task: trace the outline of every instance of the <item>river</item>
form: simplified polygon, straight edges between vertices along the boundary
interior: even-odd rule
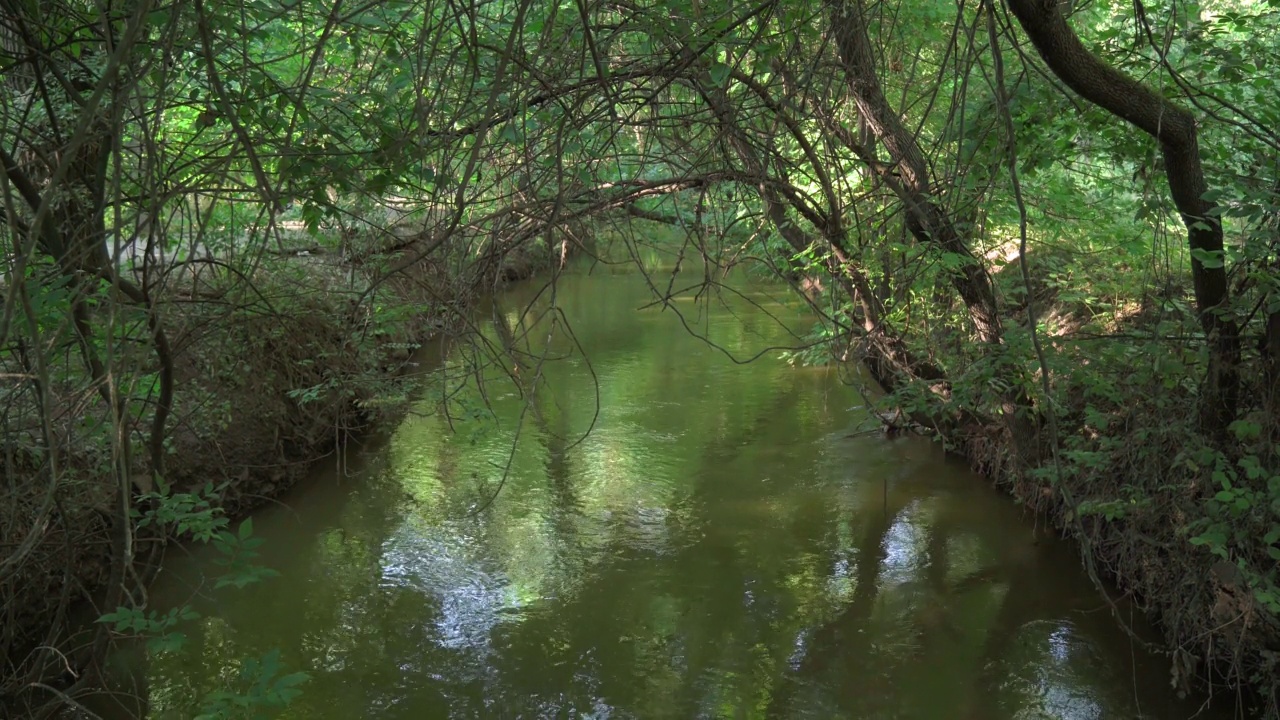
[[[150,599],[161,610],[189,603],[202,617],[185,625],[186,645],[150,660],[119,656],[150,718],[191,717],[201,697],[232,682],[246,658],[278,659],[279,674],[308,672],[297,699],[265,717],[347,720],[374,718],[956,718],[961,720],[1187,718],[1198,708],[1169,691],[1165,662],[1141,653],[1080,569],[1077,553],[927,439],[860,433],[873,425],[854,377],[785,362],[777,348],[798,345],[812,323],[801,304],[781,286],[736,281],[727,289],[656,306],[644,276],[584,265],[548,284],[528,281],[509,288],[477,315],[480,340],[430,348],[420,356],[431,377],[412,413],[394,430],[319,468],[311,479],[253,517],[262,563],[280,574],[245,588],[214,588],[218,555],[207,547],[172,553]],[[467,369],[483,357],[492,360],[478,377]]]

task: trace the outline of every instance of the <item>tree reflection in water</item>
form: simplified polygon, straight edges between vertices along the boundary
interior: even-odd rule
[[[1165,692],[1161,664],[1138,656],[1138,663],[1068,550],[1035,535],[1015,508],[922,439],[848,438],[864,419],[860,397],[831,371],[792,368],[768,356],[748,365],[735,365],[656,310],[637,312],[648,292],[635,277],[567,275],[554,294],[587,355],[564,333],[520,319],[526,290],[501,300],[504,311],[484,315],[491,342],[509,360],[548,354],[557,358],[517,378],[496,363],[484,380],[491,415],[439,414],[430,394],[388,441],[362,455],[351,478],[320,477],[256,519],[267,563],[284,574],[256,589],[200,595],[204,620],[185,654],[153,662],[147,672],[153,716],[181,710],[225,677],[237,658],[281,647],[286,665],[313,674],[304,694],[282,717],[301,718],[830,718],[1019,718],[1184,717],[1190,713]],[[727,308],[703,306],[700,329],[738,357],[793,338],[748,304]],[[160,602],[185,600],[208,558],[199,555],[170,567],[173,579],[156,591]],[[800,308],[776,303],[767,310],[798,327],[805,322]],[[452,397],[484,408],[474,381]]]

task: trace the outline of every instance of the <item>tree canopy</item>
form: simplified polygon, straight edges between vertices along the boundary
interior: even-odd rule
[[[4,310],[0,320],[0,371],[8,503],[0,577],[10,593],[55,553],[50,527],[75,526],[78,506],[109,539],[113,557],[92,594],[108,609],[138,598],[139,519],[154,488],[189,478],[173,466],[180,436],[226,432],[233,422],[195,370],[276,354],[280,369],[260,379],[292,402],[373,403],[324,364],[374,372],[364,365],[413,313],[465,326],[468,304],[519,255],[596,252],[595,238],[618,235],[634,258],[660,225],[677,232],[682,279],[650,278],[658,300],[694,281],[714,290],[730,270],[769,273],[806,288],[817,320],[801,361],[862,363],[912,425],[930,430],[1029,503],[1052,514],[1082,541],[1090,570],[1142,595],[1175,644],[1196,638],[1173,662],[1179,684],[1204,671],[1191,656],[1235,680],[1262,684],[1274,702],[1280,600],[1280,276],[1276,246],[1280,199],[1280,3],[1273,0],[1097,1],[631,0],[289,0],[0,0],[0,180]],[[49,655],[12,670],[7,692],[17,692],[61,664]],[[229,327],[258,328],[219,337],[221,353],[191,354],[199,338]],[[105,626],[82,656],[100,655],[111,637]],[[332,333],[320,318],[339,316],[347,323]]]

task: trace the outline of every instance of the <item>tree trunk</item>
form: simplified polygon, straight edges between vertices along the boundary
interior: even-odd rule
[[[984,343],[998,345],[1003,341],[1002,325],[991,280],[983,266],[969,249],[955,223],[933,197],[928,167],[918,143],[885,98],[880,83],[866,28],[865,10],[861,0],[826,0],[830,21],[846,80],[857,107],[860,119],[879,143],[888,150],[891,159],[887,167],[874,158],[864,158],[886,181],[905,204],[907,228],[918,241],[959,256],[962,262],[951,281],[965,304],[979,339]]]
[[[867,31],[866,13],[862,0],[825,0],[831,28],[848,87],[858,110],[860,122],[889,153],[890,163],[883,163],[862,143],[852,141],[851,147],[902,201],[906,209],[906,227],[917,241],[959,257],[959,267],[951,275],[951,282],[964,303],[979,341],[996,351],[1003,343],[1003,329],[992,281],[984,266],[970,250],[956,222],[934,197],[928,166],[918,143],[884,96]],[[1040,458],[1035,410],[1017,378],[1006,378],[1009,382],[999,401],[1018,467],[1023,469],[1035,466]],[[999,363],[1001,373],[1018,373],[1015,367]]]
[[[104,284],[147,311],[147,326],[159,364],[160,389],[149,437],[151,471],[163,475],[165,429],[173,391],[172,355],[153,297],[118,275],[105,246],[110,153],[122,130],[118,104],[131,90],[118,82],[123,66],[142,37],[150,2],[142,1],[127,15],[104,19],[104,26],[124,21],[124,30],[109,42],[85,29],[63,37],[42,24],[44,18],[17,5],[0,10],[6,31],[0,34],[0,55],[11,58],[12,66],[5,72],[9,100],[35,84],[74,100],[71,121],[58,117],[52,104],[44,107],[45,117],[30,112],[10,132],[7,147],[0,148],[0,167],[12,196],[5,207],[27,206],[23,217],[12,218],[21,235],[15,252],[23,263],[38,251],[57,264],[70,291],[66,315],[81,351],[87,381],[101,396],[115,430],[111,504],[104,513],[110,523],[112,565],[99,605],[111,609],[128,601],[129,572],[135,561],[132,517],[134,424],[128,411],[129,399],[110,354],[100,351],[96,324],[101,316],[92,306],[105,295]],[[98,625],[93,641],[67,654],[51,642],[63,629],[54,624],[40,656],[34,656],[23,684],[31,689],[70,668],[93,670],[104,655],[111,635],[109,625]],[[71,62],[61,45],[83,42],[79,60]],[[103,68],[97,76],[80,70],[97,65],[100,57]],[[93,674],[81,673],[79,682],[86,682]]]
[[[1091,102],[1144,131],[1160,143],[1170,193],[1188,231],[1188,244],[1192,251],[1192,275],[1198,313],[1211,350],[1206,390],[1201,406],[1201,425],[1208,434],[1221,437],[1236,414],[1239,392],[1240,341],[1237,323],[1226,314],[1229,296],[1223,251],[1223,231],[1214,202],[1204,198],[1207,187],[1199,150],[1195,117],[1187,110],[1102,62],[1084,47],[1053,0],[1006,0],[1010,9],[1052,72],[1075,92]],[[1216,262],[1204,263],[1205,258],[1216,258]]]
[[[836,208],[841,206],[841,198],[835,196],[835,187],[828,183],[822,183],[825,202],[830,214],[823,216],[806,210],[794,196],[778,191],[778,185],[788,185],[786,168],[771,168],[767,157],[750,142],[726,93],[707,77],[699,77],[699,87],[725,133],[726,144],[750,174],[758,179],[756,187],[768,218],[780,235],[796,253],[803,253],[815,240],[788,216],[787,207],[808,218],[818,232],[829,256],[829,269],[834,280],[862,314],[849,329],[856,334],[862,347],[861,358],[863,365],[884,391],[891,392],[901,387],[903,379],[921,379],[936,384],[945,384],[945,374],[934,364],[913,356],[904,343],[884,322],[883,304],[866,275],[846,248]],[[752,89],[776,114],[788,111],[769,97],[762,86],[752,85]],[[913,421],[927,427],[939,427],[943,418],[914,416]],[[751,83],[748,78],[738,78],[745,83]]]

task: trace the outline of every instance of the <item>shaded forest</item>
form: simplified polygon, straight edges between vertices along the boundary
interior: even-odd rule
[[[247,583],[259,578],[251,533],[228,533],[231,521],[294,483],[313,459],[403,411],[410,389],[398,377],[427,337],[478,338],[470,310],[497,286],[597,252],[603,237],[621,242],[637,260],[658,236],[679,243],[679,275],[650,277],[656,303],[695,287],[717,293],[731,271],[787,280],[818,318],[795,362],[860,364],[877,383],[884,422],[933,436],[1076,540],[1091,578],[1136,599],[1163,631],[1175,689],[1248,688],[1249,706],[1276,718],[1280,707],[1280,210],[1280,1],[1129,2],[1016,0],[759,2],[571,0],[390,1],[0,0],[0,254],[0,425],[4,453],[0,513],[0,707],[61,706],[95,684],[105,654],[121,635],[170,627],[177,619],[146,615],[147,587],[168,544],[196,539],[227,544]],[[476,341],[475,364],[505,363],[502,350]]]

